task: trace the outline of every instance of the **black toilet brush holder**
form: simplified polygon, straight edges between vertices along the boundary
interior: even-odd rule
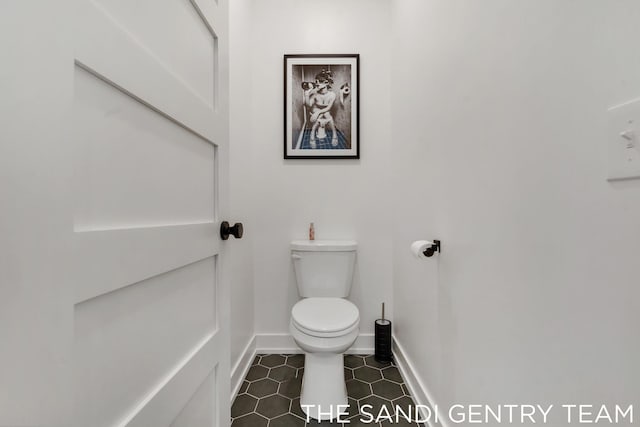
[[[384,302],[382,305],[382,318],[375,321],[375,359],[380,362],[389,362],[393,360],[392,347],[392,322],[384,318]]]

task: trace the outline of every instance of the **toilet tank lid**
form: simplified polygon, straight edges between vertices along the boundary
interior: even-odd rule
[[[357,242],[350,240],[297,240],[291,242],[291,250],[302,251],[355,251],[357,248]]]

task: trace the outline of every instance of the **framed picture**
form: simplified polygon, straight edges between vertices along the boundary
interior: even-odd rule
[[[359,131],[359,54],[323,54],[319,55],[284,55],[284,159],[358,159],[360,154]]]

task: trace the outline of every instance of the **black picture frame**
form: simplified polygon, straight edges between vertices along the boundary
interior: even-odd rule
[[[360,159],[359,123],[359,54],[286,54],[284,58],[284,159]]]

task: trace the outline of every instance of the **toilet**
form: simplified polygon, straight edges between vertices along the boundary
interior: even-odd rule
[[[343,368],[343,353],[354,344],[359,332],[359,310],[353,303],[347,300],[351,288],[356,257],[357,241],[322,240],[291,241],[291,251],[297,286],[301,300],[294,305],[291,311],[290,331],[296,343],[305,353],[305,364],[300,403],[303,411],[310,417],[320,421],[337,418],[339,410],[344,413],[348,401]]]

